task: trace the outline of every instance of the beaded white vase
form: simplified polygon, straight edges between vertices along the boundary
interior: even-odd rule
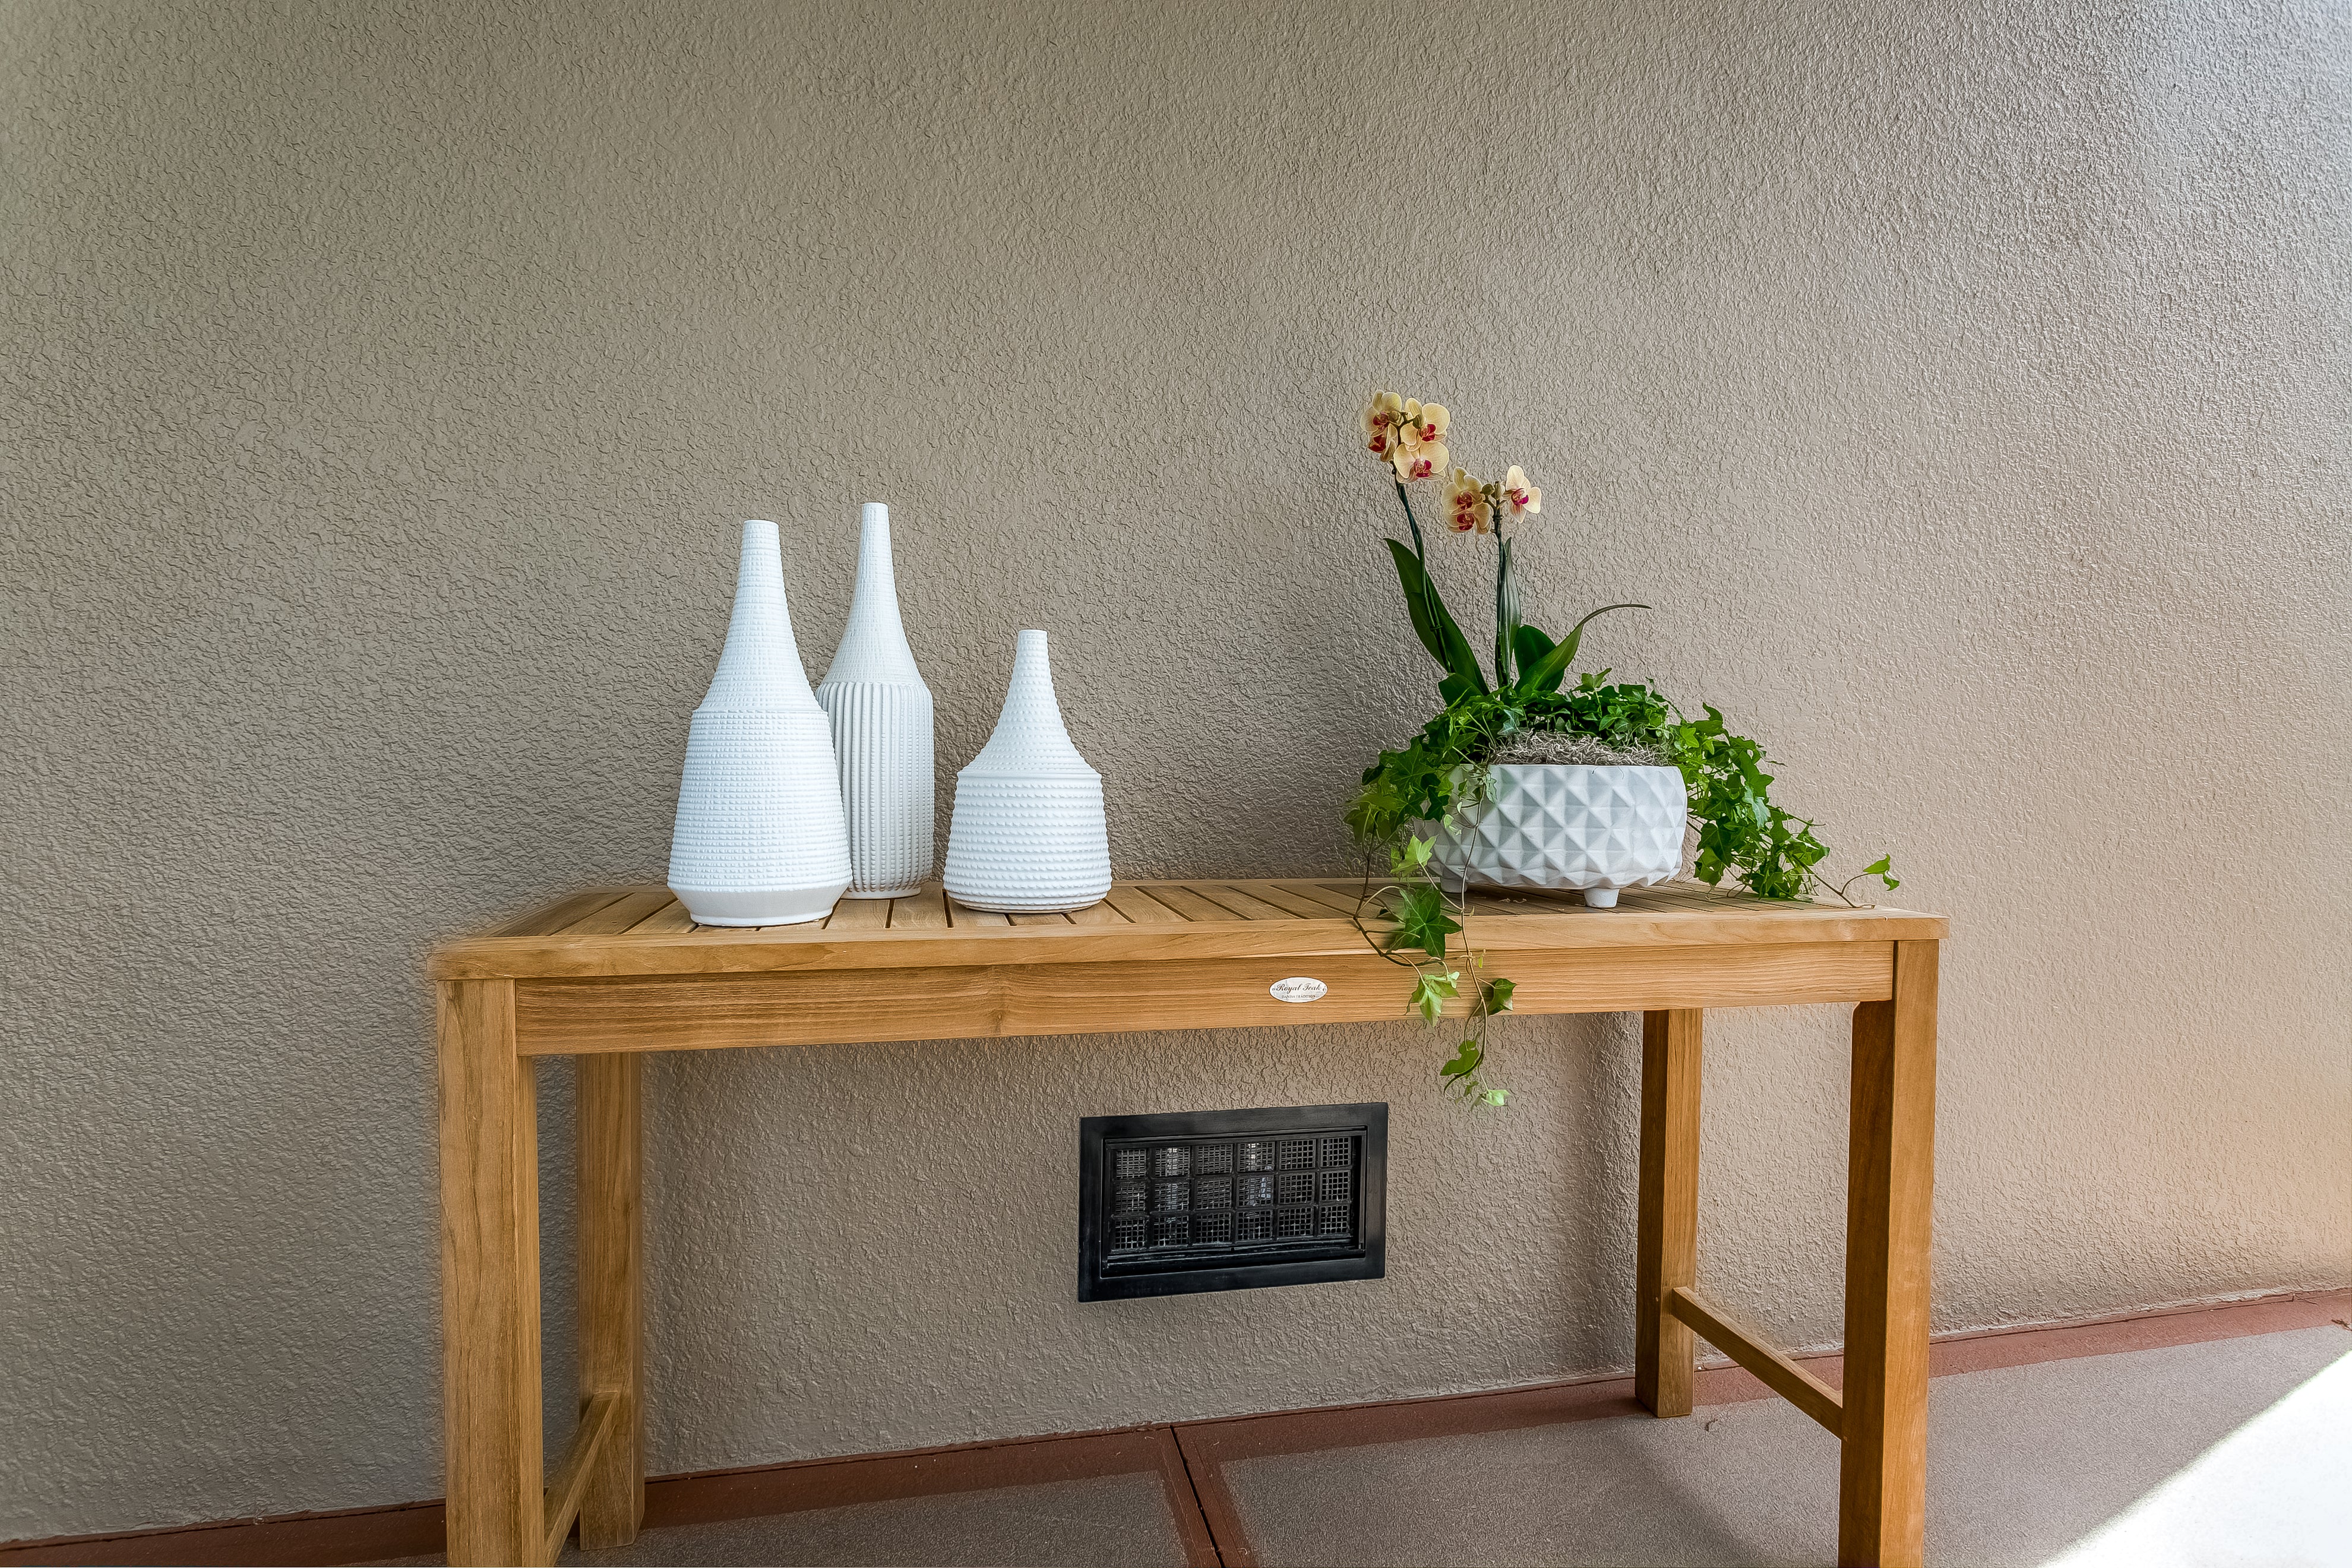
[[[772,521],[747,521],[743,526],[733,614],[714,679],[691,723],[675,826],[667,883],[699,924],[756,927],[801,923],[824,918],[849,885],[851,863],[829,722],[809,686],[794,643],[782,578],[778,530]]]
[[[978,910],[1019,913],[1068,911],[1097,903],[1111,887],[1101,781],[1069,740],[1053,689],[1045,631],[1023,629],[1018,636],[1014,668],[1000,721],[983,751],[959,775],[943,880],[948,892],[959,902]]]
[[[1680,868],[1687,805],[1683,775],[1674,767],[1505,764],[1491,767],[1486,798],[1455,813],[1452,826],[1430,824],[1435,840],[1432,858],[1449,888],[1473,882],[1498,887],[1582,890],[1587,906],[1613,907],[1620,890],[1670,880]]]
[[[904,633],[896,591],[887,505],[867,501],[862,510],[859,565],[848,625],[829,671],[814,694],[829,717],[847,827],[852,871],[847,898],[888,899],[915,893],[933,872],[935,791],[932,697],[919,674]]]

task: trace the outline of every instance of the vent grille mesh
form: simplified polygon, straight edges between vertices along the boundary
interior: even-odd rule
[[[1362,1162],[1361,1133],[1289,1137],[1184,1140],[1106,1143],[1108,1255],[1123,1261],[1154,1257],[1355,1244],[1357,1237],[1357,1191]]]

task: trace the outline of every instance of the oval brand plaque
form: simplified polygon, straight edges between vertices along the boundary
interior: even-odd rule
[[[1309,1003],[1322,998],[1328,992],[1328,985],[1319,979],[1301,976],[1286,978],[1274,983],[1270,989],[1271,994],[1279,1001],[1295,1004]]]

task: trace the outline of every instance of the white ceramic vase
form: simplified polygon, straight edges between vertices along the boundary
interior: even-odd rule
[[[1684,781],[1678,768],[1505,763],[1491,768],[1486,798],[1454,814],[1453,825],[1430,824],[1435,841],[1432,858],[1449,888],[1473,883],[1508,888],[1582,890],[1587,906],[1613,907],[1620,890],[1669,881],[1680,868],[1687,806]]]
[[[794,644],[783,584],[777,526],[771,521],[744,522],[732,617],[714,679],[692,720],[674,830],[668,883],[698,924],[759,926],[801,923],[824,918],[850,883],[851,863],[829,722],[811,689]]]
[[[1111,885],[1101,782],[1068,739],[1053,689],[1045,631],[1021,630],[1009,690],[998,724],[983,751],[959,775],[943,879],[947,890],[958,902],[981,910],[1019,913],[1068,911],[1099,902]]]
[[[920,677],[905,636],[895,586],[887,505],[868,501],[863,505],[858,572],[847,630],[815,698],[829,716],[846,821],[852,871],[847,898],[885,899],[913,894],[930,878],[934,866],[933,698]]]

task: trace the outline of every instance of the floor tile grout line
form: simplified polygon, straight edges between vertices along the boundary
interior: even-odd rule
[[[1195,1568],[1238,1568],[1230,1559],[1202,1499],[1199,1479],[1194,1474],[1192,1459],[1175,1426],[1167,1424],[1159,1429],[1165,1450],[1173,1450],[1175,1467],[1166,1474],[1172,1493],[1175,1480],[1181,1475],[1184,1497],[1191,1504],[1190,1522],[1197,1527],[1199,1539],[1207,1544],[1210,1564],[1195,1564]],[[1188,1560],[1193,1555],[1190,1546],[1192,1532],[1184,1528],[1187,1521],[1179,1519],[1179,1534],[1187,1537]]]
[[[1184,1462],[1203,1520],[1223,1568],[1258,1568],[1258,1562],[1241,1521],[1238,1506],[1223,1477],[1222,1462],[1204,1435],[1196,1434],[1188,1441],[1188,1429],[1201,1424],[1178,1424],[1170,1429]]]

